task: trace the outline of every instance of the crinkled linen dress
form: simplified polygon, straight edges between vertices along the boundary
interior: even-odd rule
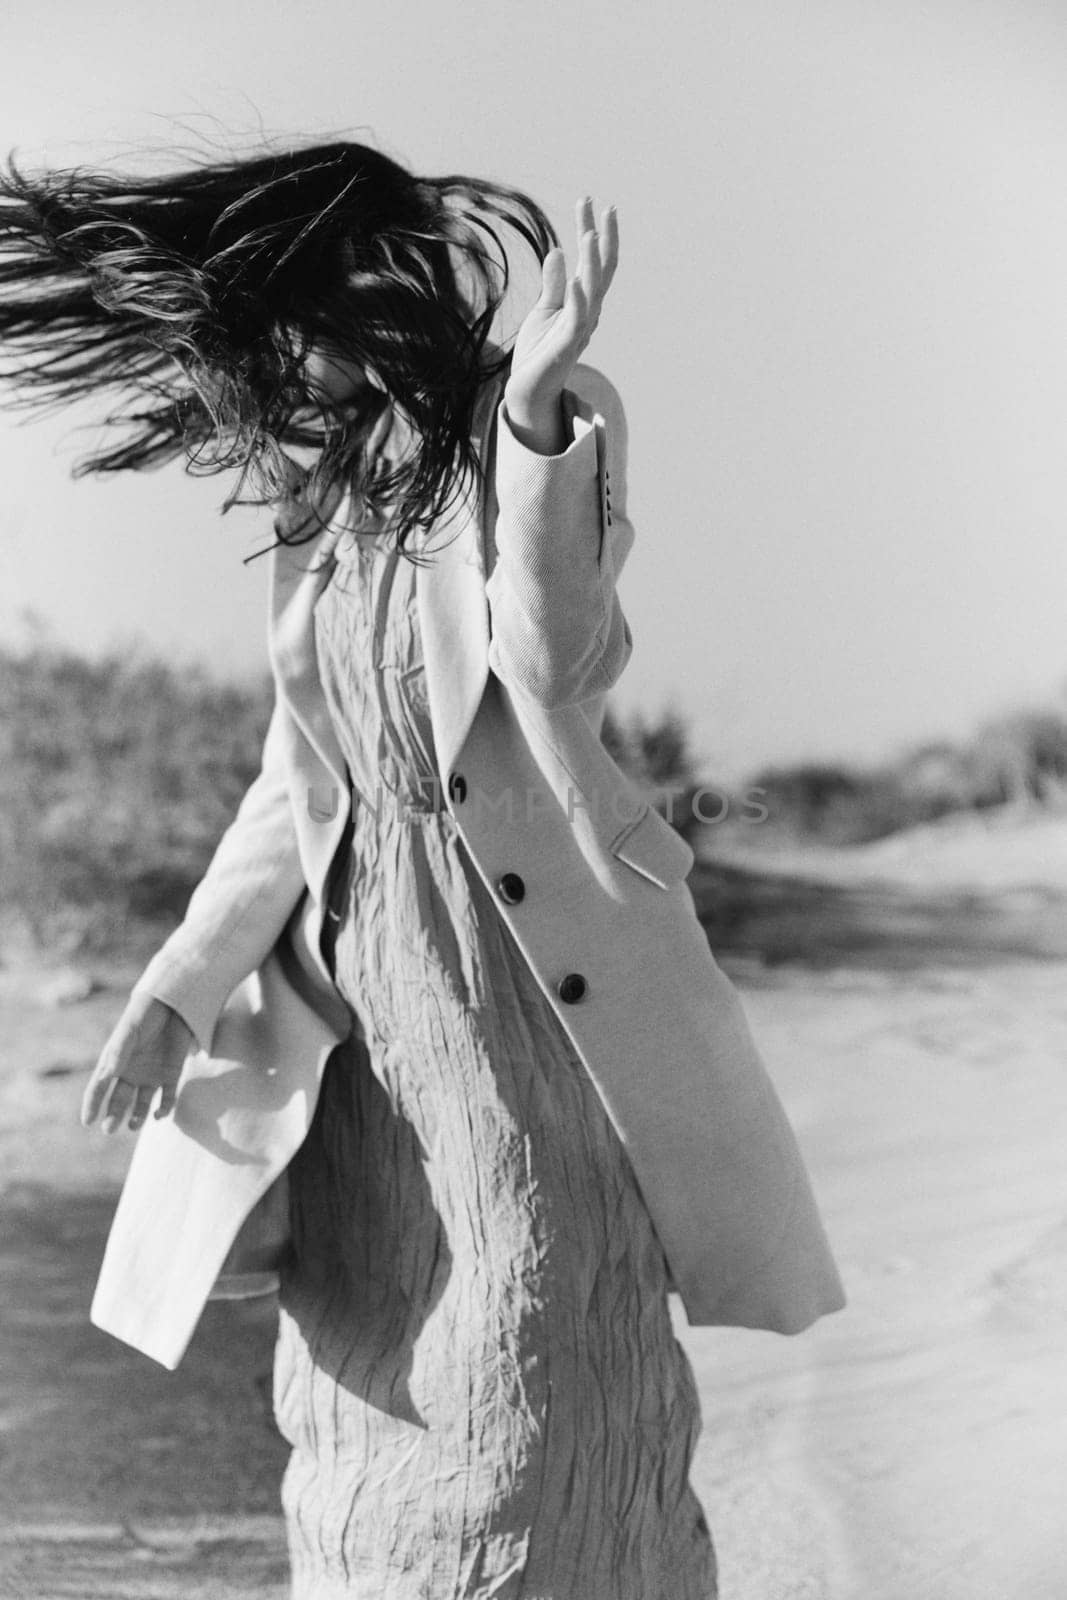
[[[350,845],[335,865],[335,982],[354,1015],[354,1037],[331,1055],[312,1129],[290,1170],[295,1255],[282,1280],[274,1396],[277,1422],[292,1451],[281,1489],[297,1600],[712,1600],[717,1591],[714,1543],[688,1475],[702,1420],[692,1367],[671,1326],[664,1258],[623,1147],[594,1086],[440,802],[415,603],[414,568],[379,532],[344,535],[315,614],[320,672],[357,797]]]

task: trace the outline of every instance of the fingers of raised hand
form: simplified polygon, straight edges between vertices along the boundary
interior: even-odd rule
[[[596,326],[602,304],[615,272],[618,259],[618,230],[616,214],[612,206],[602,212],[599,230],[596,225],[592,199],[587,197],[578,202],[575,210],[578,235],[578,262],[577,275],[585,292],[591,325]]]
[[[542,272],[541,305],[546,309],[558,310],[564,306],[568,284],[565,256],[561,248],[555,247],[548,252],[543,263]]]
[[[614,206],[605,209],[601,216],[601,226],[598,241],[599,245],[602,277],[601,286],[602,294],[606,292],[614,276],[618,264],[619,250],[619,235],[617,215]]]
[[[569,279],[564,309],[568,324],[566,331],[568,339],[572,340],[580,337],[587,332],[587,324],[590,319],[590,303],[588,293],[582,280],[578,275]]]
[[[577,244],[578,256],[575,276],[582,285],[590,306],[595,305],[599,297],[601,266],[597,235],[591,199],[585,198],[576,204]]]

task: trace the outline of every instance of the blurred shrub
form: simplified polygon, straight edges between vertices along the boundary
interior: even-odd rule
[[[762,798],[769,814],[769,821],[804,835],[825,835],[839,832],[843,820],[855,815],[866,786],[864,777],[842,766],[826,763],[805,763],[791,766],[774,766],[762,769],[753,777],[753,786],[762,791]]]
[[[648,794],[653,803],[691,843],[724,805],[729,813],[736,813],[740,802],[724,785],[714,786],[698,772],[688,724],[678,709],[669,708],[651,719],[636,711],[624,719],[614,712],[610,704],[606,708],[601,738],[614,760]]]
[[[258,766],[273,694],[268,682],[246,687],[216,682],[207,674],[128,653],[93,662],[47,644],[23,654],[0,652],[0,911],[14,909],[43,943],[62,937],[102,948],[174,926]],[[810,839],[830,844],[856,844],[955,812],[1009,804],[1049,803],[1067,799],[1067,711],[1053,707],[998,716],[963,743],[927,742],[891,761],[864,768],[829,761],[774,765],[756,773],[743,792],[758,788],[767,817],[758,828],[743,818],[743,795],[713,784],[698,772],[686,720],[677,709],[622,717],[608,704],[601,738],[612,756],[690,841],[713,842],[739,828],[747,842]],[[716,817],[719,796],[724,803],[723,827],[703,825]]]
[[[272,700],[268,685],[245,688],[214,682],[208,675],[127,654],[92,662],[48,645],[20,655],[0,652],[0,903],[16,908],[38,937],[46,941],[60,927],[80,922],[87,943],[109,943],[131,920],[174,924],[257,768]]]
[[[953,813],[1010,804],[1051,803],[1067,799],[1067,713],[1053,708],[1007,714],[985,723],[972,739],[957,746],[943,740],[920,745],[894,761],[863,769],[831,764],[804,764],[767,768],[752,780],[764,789],[771,828],[798,837],[810,837],[832,844],[861,843]]]
[[[973,801],[976,806],[990,806],[1010,802],[1047,801],[1061,797],[1067,784],[1067,715],[1052,708],[1008,714],[986,722],[965,750]]]

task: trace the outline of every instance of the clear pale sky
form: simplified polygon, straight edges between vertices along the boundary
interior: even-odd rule
[[[723,774],[772,758],[876,758],[923,738],[966,734],[987,714],[1061,694],[1067,679],[1067,8],[1028,0],[683,0],[668,6],[600,0],[393,0],[387,5],[334,0],[148,0],[123,8],[93,0],[43,0],[8,10],[0,27],[0,143],[25,163],[132,163],[140,150],[235,135],[367,137],[423,172],[465,171],[513,182],[538,196],[571,244],[573,199],[585,191],[619,206],[623,260],[589,358],[615,380],[630,414],[631,508],[639,536],[620,588],[637,644],[615,702],[655,711],[671,700],[692,716],[698,751]],[[0,639],[26,639],[31,615],[62,639],[91,650],[138,638],[182,661],[208,659],[222,673],[264,669],[264,570],[240,564],[265,531],[261,512],[218,513],[225,480],[190,480],[177,468],[114,482],[70,481],[69,465],[90,440],[65,419],[22,425],[0,416]]]

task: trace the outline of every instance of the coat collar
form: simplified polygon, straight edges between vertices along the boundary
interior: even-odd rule
[[[435,525],[425,561],[416,568],[415,592],[426,673],[427,693],[440,779],[444,787],[476,714],[488,677],[489,615],[486,593],[485,500],[478,486],[466,485],[446,519]],[[320,683],[314,631],[314,608],[330,573],[332,551],[346,524],[352,496],[350,490],[341,496],[316,538],[296,546],[276,545],[271,553],[269,652],[277,686],[299,726],[339,785],[348,789],[346,765]],[[501,378],[486,386],[478,405],[474,428],[486,485],[492,485],[493,424],[503,385]]]

